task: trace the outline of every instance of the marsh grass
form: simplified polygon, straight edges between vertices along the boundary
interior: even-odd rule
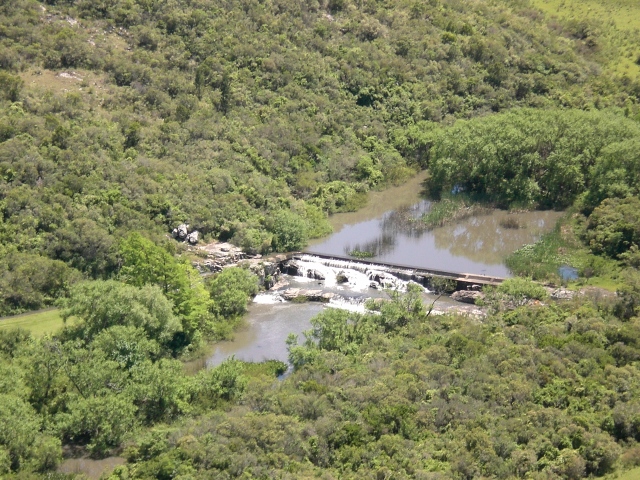
[[[573,234],[573,230],[564,223],[566,219],[560,221],[553,231],[545,235],[536,243],[524,245],[506,258],[505,263],[514,275],[529,277],[537,281],[548,281],[556,283],[561,283],[559,269],[563,264],[578,268],[570,257],[582,247]]]
[[[567,284],[561,277],[559,273],[560,266],[565,265],[578,269],[579,278],[575,281],[568,282],[569,286],[574,287],[592,286],[614,291],[620,286],[623,269],[619,262],[605,257],[594,255],[580,240],[579,235],[583,228],[581,220],[572,215],[568,215],[559,221],[555,229],[541,238],[537,243],[525,245],[506,258],[505,263],[514,275],[529,277],[537,281],[544,281],[556,284]]]
[[[348,255],[357,258],[362,259],[367,258],[371,258],[375,256],[375,253],[370,251],[364,251],[356,249],[354,249],[348,253]]]
[[[421,220],[427,228],[435,228],[459,221],[472,216],[488,213],[491,209],[480,203],[470,202],[467,198],[460,196],[446,198],[432,203],[430,210],[422,216]]]
[[[267,360],[259,363],[251,362],[243,362],[244,370],[244,374],[253,378],[261,376],[277,377],[286,372],[288,365],[282,361],[274,360]]]

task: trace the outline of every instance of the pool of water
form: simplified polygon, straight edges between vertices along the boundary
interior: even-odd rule
[[[382,192],[372,192],[367,206],[357,212],[334,215],[330,219],[335,231],[332,235],[312,243],[306,251],[328,255],[344,256],[355,250],[374,252],[374,257],[369,260],[463,273],[472,273],[506,277],[511,274],[504,264],[505,257],[525,244],[534,242],[554,227],[562,213],[550,211],[511,213],[495,210],[435,229],[426,229],[419,220],[420,216],[430,208],[430,202],[421,198],[423,174],[402,185]],[[323,263],[311,257],[302,262],[307,270],[318,271],[326,277],[325,281],[285,276],[289,288],[319,289],[336,295],[329,305],[317,303],[284,303],[280,291],[267,292],[259,295],[249,309],[245,327],[236,333],[233,341],[217,343],[205,361],[195,367],[216,366],[233,355],[240,360],[258,362],[269,359],[287,361],[288,355],[286,340],[291,332],[303,340],[302,332],[311,328],[311,319],[325,308],[344,308],[363,312],[365,298],[387,296],[383,290],[370,288],[370,272],[350,268],[347,262],[337,265]],[[427,305],[437,299],[436,307],[443,311],[460,305],[445,297],[439,298],[425,291],[424,300]],[[348,283],[336,284],[336,272],[344,270],[349,278]],[[396,287],[402,289],[404,284],[399,281]]]
[[[72,458],[64,460],[58,468],[58,473],[82,475],[90,480],[97,480],[111,473],[115,467],[125,464],[125,459],[121,457],[110,457],[102,459],[78,458]]]
[[[512,213],[500,210],[491,210],[442,227],[427,229],[420,220],[421,215],[430,210],[431,202],[420,198],[421,184],[414,181],[401,188],[397,187],[392,193],[394,198],[387,198],[388,192],[381,192],[370,200],[378,205],[353,213],[341,214],[331,219],[334,227],[334,234],[312,242],[306,250],[311,253],[344,256],[354,251],[369,252],[373,254],[368,260],[455,272],[507,277],[511,275],[504,263],[505,258],[523,245],[538,241],[543,234],[552,230],[563,213],[552,211],[537,211]]]

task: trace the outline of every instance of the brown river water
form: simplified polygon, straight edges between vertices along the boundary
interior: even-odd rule
[[[416,219],[429,208],[429,202],[421,198],[423,173],[401,186],[378,192],[371,192],[366,206],[356,212],[337,214],[329,218],[335,232],[327,237],[315,241],[307,248],[308,252],[345,256],[354,249],[373,251],[376,255],[372,260],[463,273],[475,273],[507,277],[510,273],[503,263],[506,256],[525,244],[537,241],[542,234],[551,230],[561,216],[562,212],[544,211],[513,213],[496,210],[432,230],[419,228],[419,222],[406,220]],[[370,297],[385,297],[384,291],[369,288],[366,279],[338,285],[297,277],[286,277],[290,287],[321,289],[338,294],[341,298],[328,304],[312,303],[299,304],[283,302],[278,292],[268,292],[258,295],[250,306],[244,327],[236,332],[233,340],[210,345],[206,355],[185,365],[185,371],[191,374],[203,368],[217,366],[232,355],[241,360],[255,362],[274,359],[286,362],[288,354],[285,341],[290,333],[297,334],[300,341],[304,341],[303,332],[311,328],[311,319],[326,308],[343,308],[363,312],[363,300]],[[114,457],[103,460],[67,459],[59,470],[66,473],[84,473],[91,479],[99,477],[123,462],[123,458]],[[446,297],[440,297],[425,291],[423,300],[428,304],[435,301],[436,310],[445,311],[460,305]],[[501,226],[506,219],[514,220],[523,228],[511,229]],[[310,263],[313,268],[322,268],[322,265]]]
[[[511,213],[500,210],[493,210],[481,215],[472,216],[458,222],[433,229],[421,228],[421,222],[415,220],[430,209],[430,202],[421,198],[423,173],[402,186],[371,194],[368,205],[357,212],[337,214],[329,218],[335,231],[331,236],[313,241],[305,251],[318,254],[344,256],[355,250],[372,252],[376,255],[368,260],[462,273],[470,273],[504,277],[511,275],[504,263],[505,257],[524,245],[535,242],[545,233],[551,231],[563,213],[554,211],[538,211]],[[521,228],[504,228],[506,221],[519,224]]]
[[[513,213],[496,210],[432,230],[415,227],[419,222],[406,222],[407,218],[417,218],[429,208],[429,202],[421,198],[424,173],[401,186],[370,194],[368,204],[357,212],[338,214],[330,218],[335,233],[315,241],[307,248],[308,252],[344,256],[355,248],[377,252],[376,256],[370,260],[464,273],[475,273],[506,277],[511,274],[503,263],[506,256],[525,244],[537,241],[542,234],[551,230],[561,216],[562,212],[544,211]],[[286,337],[293,332],[303,341],[302,332],[311,328],[310,319],[326,308],[345,308],[356,311],[363,311],[363,299],[370,297],[384,297],[385,292],[368,288],[369,281],[354,281],[343,286],[330,285],[329,278],[324,282],[285,276],[290,284],[286,287],[314,288],[339,294],[341,299],[326,305],[315,303],[296,304],[283,302],[277,291],[258,295],[249,309],[245,327],[237,332],[233,341],[222,342],[212,346],[209,356],[187,368],[192,371],[205,366],[215,366],[231,356],[247,361],[260,361],[268,359],[287,361]],[[446,311],[458,303],[442,296],[436,303],[436,308]],[[506,219],[515,220],[522,228],[512,229],[501,226]],[[424,302],[431,303],[438,297],[425,291]],[[321,268],[320,264],[310,264],[312,268]]]

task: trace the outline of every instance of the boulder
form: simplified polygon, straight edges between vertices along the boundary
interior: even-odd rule
[[[328,293],[323,293],[321,296],[321,300],[322,302],[327,303],[332,299],[334,298],[335,294],[330,292],[326,292]]]
[[[190,225],[186,224],[181,224],[172,231],[172,233],[173,237],[178,239],[181,240],[185,240],[189,234],[188,230]]]
[[[247,265],[251,272],[255,274],[258,278],[258,283],[268,290],[273,288],[278,282],[280,274],[277,264],[253,258],[242,262],[243,265]]]
[[[303,291],[302,296],[306,297],[309,301],[321,301],[323,293],[322,290],[307,290]]]
[[[576,292],[560,287],[562,288],[552,289],[549,293],[551,298],[555,300],[567,300],[573,298]]]
[[[295,288],[290,288],[282,292],[282,296],[286,301],[302,300],[320,302],[328,303],[334,296],[334,294],[330,292],[326,292],[326,293],[321,290],[311,290]]]
[[[344,271],[340,271],[336,276],[336,282],[339,284],[349,283],[349,279],[347,276]]]
[[[312,269],[307,272],[307,277],[313,279],[322,281],[325,280],[325,276],[321,273],[319,271],[315,270]]]
[[[189,244],[194,245],[198,243],[199,237],[199,233],[198,231],[194,231],[187,235],[186,239]]]
[[[484,294],[481,292],[469,290],[461,290],[453,293],[451,297],[454,300],[459,302],[471,304],[475,304],[477,299],[481,299],[484,298]]]
[[[289,260],[291,261],[284,262],[282,265],[281,269],[284,274],[287,274],[293,276],[299,276],[300,274],[300,268],[298,264],[295,260]]]
[[[289,288],[282,293],[282,297],[287,301],[291,301],[301,296],[300,293],[301,290],[297,288]]]

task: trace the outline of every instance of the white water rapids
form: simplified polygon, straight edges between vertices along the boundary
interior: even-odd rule
[[[285,299],[282,294],[285,290],[293,285],[300,288],[307,288],[335,294],[325,306],[359,312],[365,312],[365,301],[370,298],[377,298],[385,296],[382,290],[406,291],[408,283],[417,283],[400,279],[383,266],[374,266],[352,261],[325,259],[312,255],[303,255],[292,261],[298,274],[294,276],[282,275],[289,282],[286,286],[258,294],[254,299],[254,303],[265,305],[283,303]],[[430,292],[420,285],[426,294]],[[411,272],[406,272],[409,277]]]

